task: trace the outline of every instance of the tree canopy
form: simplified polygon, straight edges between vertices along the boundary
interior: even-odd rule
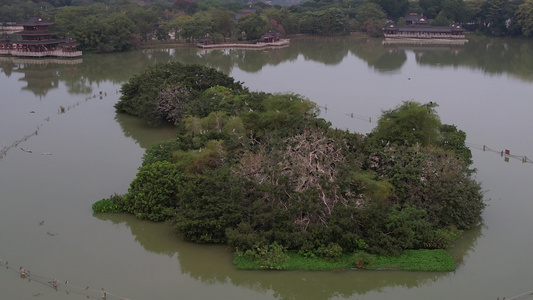
[[[176,123],[182,121],[183,117],[189,115],[196,115],[205,116],[207,112],[203,104],[208,105],[209,99],[203,99],[204,103],[199,103],[198,96],[207,89],[216,86],[224,86],[238,93],[245,90],[241,84],[223,73],[214,69],[198,65],[185,65],[178,62],[160,64],[147,68],[141,73],[136,75],[121,87],[122,96],[115,106],[118,112],[124,112],[139,117],[152,125],[156,125],[167,122]]]
[[[434,110],[435,103],[406,102],[394,109],[384,112],[375,130],[367,136],[336,129],[319,117],[314,102],[295,94],[273,94],[249,91],[214,69],[170,63],[151,67],[131,78],[122,88],[124,96],[117,105],[117,111],[133,114],[153,123],[169,120],[176,124],[178,131],[176,139],[156,144],[146,152],[141,169],[126,195],[112,199],[137,216],[154,220],[168,220],[185,239],[202,243],[228,243],[241,251],[259,249],[275,244],[283,248],[332,259],[345,252],[361,250],[377,253],[399,255],[404,249],[443,248],[450,244],[458,230],[467,229],[479,223],[484,206],[480,185],[472,179],[463,133],[451,125],[443,125]]]
[[[497,0],[420,0],[416,1],[398,0],[333,0],[304,1],[300,3],[287,0],[274,0],[286,5],[268,5],[260,2],[247,6],[240,2],[226,2],[209,0],[197,1],[144,1],[142,6],[135,1],[95,0],[48,0],[44,1],[20,0],[0,0],[0,22],[23,22],[33,15],[38,15],[44,19],[55,22],[51,29],[57,32],[60,39],[68,34],[80,42],[79,48],[86,52],[116,52],[125,51],[158,41],[166,41],[196,43],[206,38],[216,42],[243,40],[257,40],[263,34],[270,30],[276,31],[282,35],[305,34],[340,35],[356,31],[364,32],[372,36],[382,36],[382,30],[387,20],[404,24],[406,13],[418,13],[426,17],[434,25],[448,25],[458,22],[471,31],[478,31],[495,36],[531,36],[531,21],[533,17],[530,0],[521,1]]]

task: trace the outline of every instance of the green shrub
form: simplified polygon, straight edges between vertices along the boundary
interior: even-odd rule
[[[365,269],[370,265],[373,263],[373,256],[370,254],[363,251],[356,251],[354,254],[354,263],[356,267],[361,269]]]
[[[176,194],[181,182],[181,174],[176,165],[166,161],[158,161],[158,162],[140,167],[136,177],[131,183],[128,192],[124,197],[124,209],[142,219],[149,219],[153,221],[160,221],[170,218],[169,213],[177,204]]]
[[[122,196],[115,194],[111,196],[109,197],[111,198],[102,199],[96,202],[92,205],[92,209],[94,213],[101,212],[124,212],[124,209]]]
[[[375,269],[395,269],[411,271],[454,271],[456,268],[455,263],[451,255],[443,249],[422,249],[418,250],[406,250],[398,257],[375,255],[373,262],[369,267]]]
[[[316,251],[317,255],[329,261],[334,261],[338,260],[341,255],[342,255],[343,251],[342,247],[335,243],[330,243],[326,246],[323,246],[319,247]]]
[[[289,260],[289,256],[285,252],[285,248],[276,242],[275,242],[268,246],[257,246],[252,250],[246,250],[248,251],[244,254],[255,258],[258,264],[261,269],[272,269],[281,270],[286,268],[282,265]]]
[[[205,116],[209,114],[211,109],[217,109],[200,99],[201,93],[214,86],[223,86],[237,92],[244,90],[240,82],[235,82],[233,78],[216,69],[198,65],[187,65],[176,62],[158,64],[147,68],[140,73],[135,75],[122,85],[120,101],[115,104],[116,112],[123,112],[140,118],[152,125],[157,125],[164,122],[179,123],[184,115],[198,115]]]
[[[180,199],[179,204],[176,208],[176,214],[171,221],[172,225],[186,240],[201,243],[223,243],[227,242],[227,237],[226,232],[231,228],[237,227],[243,218],[243,206],[239,205],[238,200],[244,198],[245,194],[239,177],[232,176],[228,169],[223,167],[213,170],[208,170],[202,174],[185,174],[183,178],[183,183],[176,195]]]

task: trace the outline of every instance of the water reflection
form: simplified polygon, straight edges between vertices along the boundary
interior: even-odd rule
[[[176,128],[173,126],[166,126],[150,127],[146,125],[146,122],[138,118],[129,115],[116,113],[115,119],[120,125],[125,136],[134,139],[136,143],[140,145],[141,148],[146,149],[156,142],[167,140],[174,139],[176,135]]]
[[[482,235],[482,230],[486,230],[488,228],[483,224],[481,224],[469,230],[464,232],[460,239],[448,250],[451,254],[455,261],[458,268],[462,266],[469,256],[469,254],[474,252],[478,240]]]
[[[52,59],[48,58],[40,59],[24,59],[13,57],[0,57],[0,70],[8,77],[15,73],[23,74],[19,80],[27,83],[20,89],[27,90],[32,92],[41,99],[45,97],[49,91],[58,88],[60,81],[64,81],[69,87],[68,83],[74,83],[72,87],[68,89],[70,94],[80,94],[90,92],[83,88],[76,88],[79,79],[76,75],[80,73],[76,66],[84,61],[81,59]]]
[[[417,51],[417,63],[422,65],[439,66],[467,67],[471,69],[483,71],[485,73],[498,75],[507,73],[523,80],[533,81],[533,44],[521,40],[501,39],[483,39],[479,41],[474,41],[458,48],[441,51]]]
[[[349,55],[354,55],[364,61],[377,72],[393,72],[401,69],[407,59],[406,53],[410,51],[415,52],[417,64],[435,67],[452,66],[479,69],[488,74],[498,74],[507,73],[527,81],[533,81],[533,42],[501,39],[485,39],[473,40],[464,45],[433,46],[423,45],[382,45],[382,40],[355,36],[326,38],[306,37],[293,38],[289,47],[276,49],[251,50],[235,49],[201,50],[195,48],[142,50],[118,54],[96,55],[85,55],[83,59],[72,60],[60,59],[22,59],[10,57],[0,57],[0,71],[9,77],[14,73],[22,73],[21,81],[26,81],[27,85],[21,89],[32,91],[36,96],[43,97],[51,90],[57,88],[60,82],[64,82],[70,94],[93,94],[91,86],[94,82],[110,81],[114,83],[122,83],[149,65],[161,62],[178,61],[185,63],[195,63],[214,67],[228,74],[235,68],[251,73],[259,72],[267,65],[275,66],[286,61],[292,61],[300,57],[326,65],[338,65]]]
[[[116,225],[123,225],[130,229],[133,236],[147,251],[178,258],[182,273],[206,284],[223,283],[245,288],[262,293],[273,292],[277,299],[330,299],[334,297],[349,297],[366,294],[370,292],[378,292],[389,287],[399,287],[410,288],[428,285],[453,273],[441,272],[370,271],[359,270],[338,272],[248,271],[238,271],[232,264],[232,249],[224,245],[200,245],[183,241],[168,224],[140,220],[129,214],[110,214],[101,213],[93,215],[98,219],[111,222]],[[450,252],[459,264],[473,251],[477,240],[481,235],[481,225],[465,233]]]

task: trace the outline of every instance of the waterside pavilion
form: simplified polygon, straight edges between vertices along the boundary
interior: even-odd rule
[[[23,30],[16,33],[22,38],[19,40],[13,40],[8,36],[5,33],[0,40],[0,54],[23,57],[32,57],[36,58],[45,57],[79,57],[83,53],[75,48],[80,44],[70,37],[61,40],[52,38],[52,35],[56,33],[47,28],[54,23],[45,21],[38,17],[30,17],[26,22],[22,23]]]
[[[423,17],[417,15],[416,19],[412,21],[414,15],[409,15],[409,25],[404,26],[400,26],[390,23],[383,28],[385,38],[421,39],[454,39],[452,40],[461,39],[466,40],[464,28],[457,24],[453,24],[449,26],[433,26]],[[406,21],[408,20],[406,15]]]

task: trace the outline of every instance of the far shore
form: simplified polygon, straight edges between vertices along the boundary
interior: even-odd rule
[[[290,39],[279,39],[281,40],[271,42],[267,42],[245,43],[222,43],[204,44],[200,43],[196,46],[203,49],[209,49],[232,48],[255,49],[271,48],[274,47],[284,47],[290,44]]]
[[[276,42],[265,43],[263,42],[237,42],[233,41],[229,42],[223,42],[205,45],[200,43],[173,42],[163,43],[159,42],[147,43],[140,46],[144,49],[183,48],[190,48],[195,47],[205,49],[235,48],[248,49],[259,49],[273,47],[282,47],[287,46],[291,43],[289,39],[283,39]]]

